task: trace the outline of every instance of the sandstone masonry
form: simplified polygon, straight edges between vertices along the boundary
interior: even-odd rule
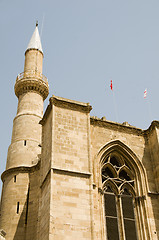
[[[15,93],[18,98],[17,114],[13,122],[13,128],[11,144],[9,147],[6,168],[2,175],[3,185],[0,214],[0,239],[13,240],[105,240],[111,239],[130,240],[158,240],[159,234],[159,122],[154,120],[148,130],[144,130],[131,126],[126,123],[121,124],[109,121],[104,118],[91,117],[90,112],[92,108],[89,103],[84,103],[55,96],[50,97],[50,103],[43,115],[43,102],[48,95],[49,89],[46,77],[42,75],[42,68],[43,54],[37,26],[25,54],[25,61],[24,72],[17,77],[15,85]]]

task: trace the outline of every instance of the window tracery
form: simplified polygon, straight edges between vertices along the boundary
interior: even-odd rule
[[[123,239],[128,240],[137,240],[136,222],[135,215],[134,207],[135,187],[135,176],[133,170],[129,165],[124,157],[115,152],[110,154],[104,159],[101,170],[103,188],[104,198],[105,213],[106,225],[107,239],[115,240],[119,240]]]

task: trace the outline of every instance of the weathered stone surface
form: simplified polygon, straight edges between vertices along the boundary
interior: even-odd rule
[[[116,192],[116,202],[118,206],[117,212],[120,240],[124,239],[124,223],[119,224],[119,218],[122,219],[121,200],[121,196],[125,186],[132,189],[133,202],[138,240],[159,240],[159,121],[154,121],[146,131],[132,126],[126,122],[122,124],[109,121],[104,118],[90,117],[90,112],[92,108],[89,103],[84,103],[55,96],[52,97],[44,115],[43,114],[43,100],[48,96],[48,84],[42,73],[42,65],[43,53],[35,49],[27,49],[24,71],[17,79],[15,86],[15,92],[18,97],[18,103],[17,114],[13,122],[12,140],[8,150],[6,169],[2,175],[3,186],[1,203],[0,222],[0,239],[13,240],[75,240],[102,240],[107,239],[106,221],[104,203],[104,186],[105,182],[113,183],[119,177],[121,168],[125,173],[125,177],[121,176],[122,186],[114,185]],[[108,167],[111,177],[107,175],[104,183],[102,184],[102,170],[103,165]],[[119,166],[113,165],[118,163],[105,162],[111,156],[120,156]],[[126,176],[129,180],[131,174],[133,181],[126,184]]]

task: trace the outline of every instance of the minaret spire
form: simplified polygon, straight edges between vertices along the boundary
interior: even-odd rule
[[[41,42],[41,41],[38,28],[38,21],[36,21],[36,26],[33,34],[27,47],[26,51],[30,49],[36,49],[42,52],[43,53]]]
[[[18,75],[15,86],[15,93],[18,98],[23,94],[27,92],[36,92],[42,96],[44,101],[48,95],[49,91],[48,82],[46,77],[42,74],[43,56],[43,52],[39,33],[38,28],[38,22],[36,22],[36,26],[27,48],[25,52],[25,57],[24,72]]]

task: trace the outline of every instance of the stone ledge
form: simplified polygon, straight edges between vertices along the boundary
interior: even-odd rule
[[[118,131],[123,131],[128,133],[132,133],[137,135],[140,136],[146,136],[152,132],[155,127],[159,128],[159,121],[153,121],[149,127],[148,129],[144,130],[133,126],[129,124],[124,124],[127,122],[121,123],[119,123],[107,120],[105,118],[101,118],[101,119],[97,117],[90,117],[90,121],[91,125],[93,125],[101,127],[105,127],[109,129],[112,129]]]
[[[122,131],[130,133],[136,133],[138,135],[143,135],[144,132],[145,131],[139,128],[136,128],[136,127],[119,123],[106,120],[101,119],[96,117],[90,117],[90,124],[93,125],[101,127],[105,127],[109,129],[112,129],[118,131]]]
[[[52,107],[52,105],[53,105],[63,108],[70,109],[76,111],[88,113],[92,110],[92,106],[88,103],[85,103],[64,98],[56,96],[53,95],[49,100],[50,102],[44,114],[43,118],[39,123],[42,125],[44,125],[47,118],[47,117],[51,111]]]
[[[10,168],[6,170],[2,173],[1,178],[2,182],[4,182],[4,179],[8,174],[18,172],[29,173],[35,171],[35,170],[39,170],[40,168],[40,161],[39,159],[38,163],[32,166],[23,166]]]
[[[56,172],[60,174],[64,173],[68,175],[79,176],[84,178],[88,178],[92,175],[91,174],[90,172],[83,172],[77,171],[66,169],[56,168],[52,168],[53,172]]]
[[[148,196],[153,197],[158,197],[159,196],[159,192],[148,192]]]
[[[45,176],[45,177],[40,186],[41,189],[42,187],[45,182],[51,171],[51,170],[56,173],[65,175],[78,176],[76,177],[90,178],[92,174],[89,172],[81,172],[72,170],[57,168],[53,168],[49,169],[46,175]]]
[[[36,114],[30,113],[24,113],[20,114],[16,115],[16,116],[13,121],[14,121],[18,118],[22,116],[34,116],[39,118],[40,120],[41,118],[42,117]]]
[[[50,101],[53,105],[58,106],[64,108],[72,109],[72,110],[85,112],[88,113],[92,110],[92,106],[88,103],[85,103],[81,102],[68,99],[62,98],[63,97],[58,97],[53,95],[50,99]]]
[[[22,137],[24,138],[15,138],[17,139],[12,142],[11,142],[10,146],[11,145],[17,142],[26,140],[32,142],[36,142],[38,147],[39,143],[41,148],[41,143],[35,139],[31,138],[26,138]]]

